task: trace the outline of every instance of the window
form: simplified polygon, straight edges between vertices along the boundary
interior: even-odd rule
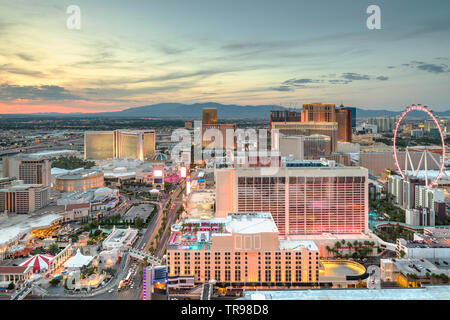
[[[271,271],[270,269],[266,269],[265,272],[265,281],[267,282],[271,282],[272,278],[271,280]]]
[[[275,276],[276,282],[281,282],[281,270],[276,270],[275,272]]]
[[[286,270],[285,273],[285,281],[287,282],[291,282],[291,270],[289,269],[290,270]]]

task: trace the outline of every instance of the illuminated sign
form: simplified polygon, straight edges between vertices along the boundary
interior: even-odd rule
[[[185,178],[186,176],[186,168],[184,167],[183,166],[180,170],[180,174],[182,178]]]
[[[154,177],[162,177],[162,170],[154,170]]]

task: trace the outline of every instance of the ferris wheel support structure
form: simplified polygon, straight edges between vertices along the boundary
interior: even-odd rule
[[[448,177],[445,171],[445,142],[442,130],[439,124],[438,120],[434,115],[432,111],[427,108],[427,106],[423,106],[419,104],[420,105],[414,105],[406,108],[399,117],[396,123],[394,131],[393,146],[394,158],[396,167],[400,175],[405,179],[405,175],[408,175],[408,162],[411,167],[412,175],[417,176],[423,161],[424,162],[425,178],[425,185],[429,187],[435,186],[443,174]],[[441,159],[442,163],[438,163],[431,153],[429,151],[425,146],[418,164],[417,169],[415,169],[407,146],[405,153],[405,167],[404,174],[402,169],[399,164],[396,145],[397,141],[398,130],[401,122],[408,112],[412,111],[414,110],[421,111],[427,114],[435,123],[439,131],[442,147]],[[429,184],[428,173],[428,155],[432,160],[438,167],[439,171],[435,179],[433,179]]]

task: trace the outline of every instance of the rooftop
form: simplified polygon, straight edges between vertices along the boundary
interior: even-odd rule
[[[74,172],[73,171],[66,174],[64,174],[58,177],[57,179],[61,179],[66,180],[81,179],[96,175],[103,174],[102,172],[97,170],[91,169],[84,169],[86,170],[82,170]]]
[[[0,191],[23,191],[28,190],[34,188],[40,188],[44,186],[41,184],[20,184],[18,185],[13,185],[6,188],[0,189]]]
[[[6,220],[0,220],[0,244],[9,242],[24,234],[25,233],[29,232],[34,228],[42,228],[50,226],[53,223],[61,219],[60,215],[49,213],[50,214],[36,215],[24,215],[20,214],[16,215],[10,215]]]
[[[0,274],[23,274],[29,267],[30,266],[0,266]]]
[[[446,300],[450,299],[450,285],[444,285],[442,286],[426,286],[418,288],[395,288],[372,290],[374,289],[320,289],[298,290],[262,291],[246,291],[242,300]]]
[[[427,259],[394,259],[390,260],[388,259],[389,262],[393,262],[395,265],[397,270],[401,271],[404,274],[415,274],[419,276],[426,276],[427,272],[429,274],[437,273],[435,274],[448,273],[450,270],[448,264],[450,261],[439,260],[432,262]],[[443,262],[447,262],[447,265]]]
[[[319,250],[317,246],[314,241],[302,240],[280,240],[280,242],[279,246],[280,250],[300,250],[305,249],[314,251],[318,251]]]
[[[233,213],[228,215],[226,223],[226,231],[232,233],[249,234],[265,232],[274,232],[278,233],[278,230],[274,221],[272,217],[271,213],[259,213]]]
[[[401,244],[407,247],[408,248],[450,248],[450,246],[446,245],[445,243],[439,242],[434,243],[432,242],[427,242],[420,240],[405,240],[401,239],[403,240]]]

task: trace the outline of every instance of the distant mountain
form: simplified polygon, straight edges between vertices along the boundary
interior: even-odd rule
[[[202,110],[205,108],[216,108],[217,110],[219,119],[268,119],[270,115],[270,110],[277,109],[287,109],[281,106],[265,105],[252,106],[230,105],[225,105],[217,103],[209,102],[207,103],[197,103],[189,105],[178,103],[163,103],[152,105],[126,109],[118,112],[102,113],[102,115],[122,117],[144,117],[161,118],[184,119],[188,120],[197,119],[201,119],[202,115]]]
[[[14,114],[8,114],[0,115],[1,118],[24,117],[32,116],[39,117],[47,116],[54,117],[85,117],[94,118],[98,117],[133,118],[186,119],[184,120],[202,119],[202,108],[217,108],[219,119],[269,119],[270,111],[274,109],[281,110],[289,110],[290,108],[274,105],[259,105],[255,106],[251,105],[227,105],[211,102],[206,103],[185,104],[179,103],[162,103],[145,106],[128,108],[121,111],[112,112],[90,113],[72,113],[68,114],[54,113]],[[398,116],[401,111],[390,111],[382,109],[376,110],[372,110],[357,108],[357,118],[362,118],[386,116]],[[450,110],[442,112],[434,112],[438,116],[445,116],[450,117]],[[424,113],[416,112],[410,116],[421,118],[427,117]]]

